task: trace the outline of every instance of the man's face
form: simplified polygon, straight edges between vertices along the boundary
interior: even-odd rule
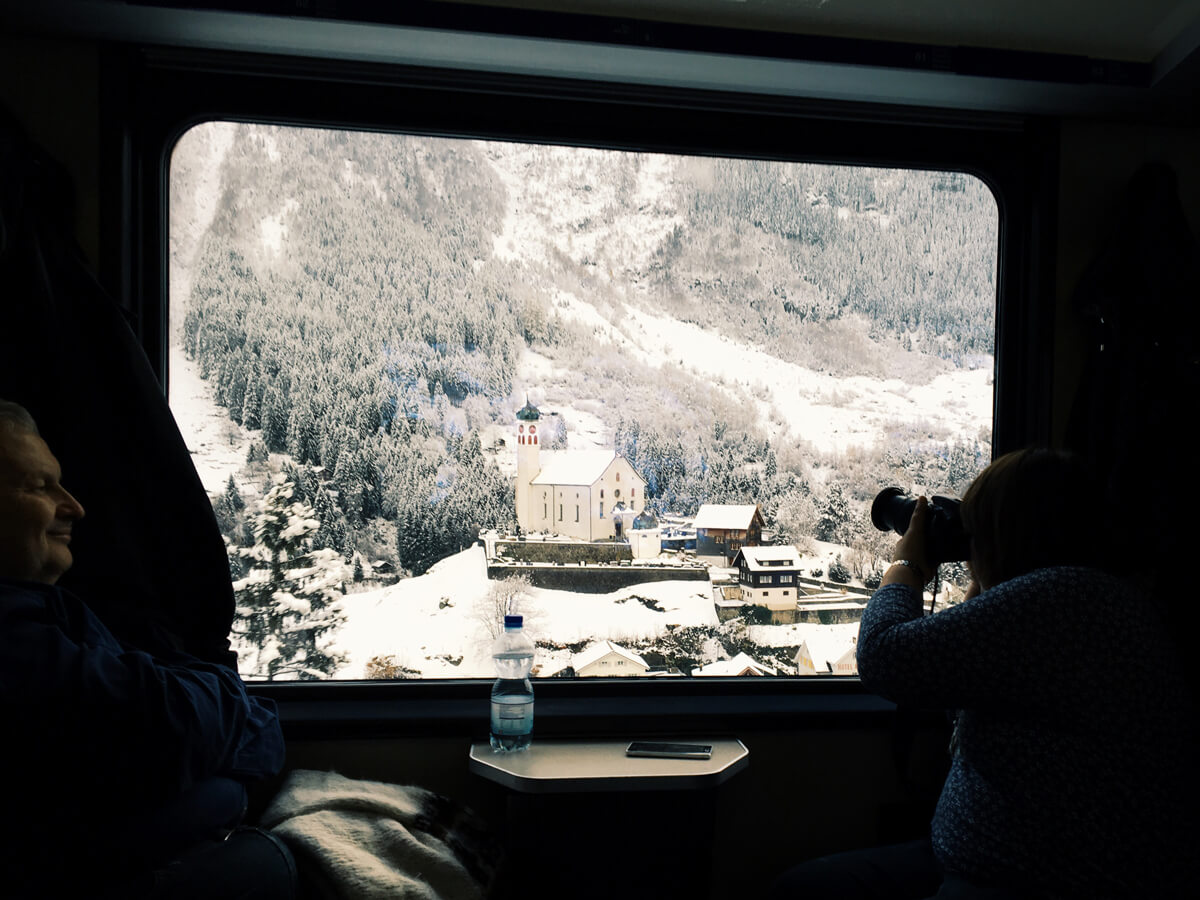
[[[0,423],[0,576],[54,584],[73,562],[69,547],[73,523],[84,515],[83,507],[60,484],[61,471],[58,462],[40,437],[24,430],[11,430],[6,423]]]

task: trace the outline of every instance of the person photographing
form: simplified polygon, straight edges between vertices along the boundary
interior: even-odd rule
[[[956,711],[950,770],[939,798],[927,841],[825,857],[784,874],[772,896],[928,898],[1129,898],[1182,896],[1195,883],[1195,720],[1179,654],[1156,606],[1131,583],[1113,574],[1101,498],[1081,460],[1066,453],[1034,448],[1000,456],[978,476],[963,497],[960,514],[970,545],[971,583],[964,602],[928,616],[923,611],[923,591],[936,572],[927,547],[930,507],[923,496],[862,619],[856,653],[863,686],[902,706]],[[1132,534],[1124,553],[1154,551]]]

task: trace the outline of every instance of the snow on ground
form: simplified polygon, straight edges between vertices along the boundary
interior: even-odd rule
[[[489,586],[483,549],[477,546],[440,561],[427,574],[376,590],[348,595],[341,601],[348,620],[335,636],[333,646],[348,653],[350,659],[335,676],[339,678],[361,678],[372,656],[394,654],[396,663],[435,678],[492,677],[491,638],[484,621],[483,602]],[[635,585],[607,594],[579,594],[567,591],[533,588],[518,610],[526,619],[525,628],[534,640],[568,644],[591,638],[618,641],[651,638],[664,632],[666,625],[717,625],[717,620],[708,581],[669,581]],[[572,663],[569,650],[539,653],[535,661],[547,675]],[[646,598],[663,611],[654,610],[634,597]]]
[[[189,129],[178,141],[172,155],[173,173],[176,158],[185,166],[195,166],[194,185],[190,190],[181,190],[173,178],[170,201],[171,225],[170,244],[169,291],[172,298],[187,299],[190,295],[194,256],[202,236],[212,220],[223,191],[219,190],[221,162],[233,141],[236,124],[229,122],[206,122]]]
[[[671,189],[676,158],[660,154],[638,154],[635,162],[610,151],[530,145],[498,145],[488,142],[478,142],[508,192],[508,209],[493,242],[497,259],[550,263],[560,254],[575,263],[588,266],[605,281],[617,280],[627,272],[643,270],[660,243],[681,220],[660,202]],[[632,187],[633,204],[628,204],[616,196],[623,178],[618,177],[618,169],[637,178]]]
[[[826,672],[826,664],[835,662],[852,646],[858,634],[859,623],[852,623],[826,625],[805,623],[789,625],[749,626],[747,630],[751,639],[761,645],[776,647],[781,646],[798,646],[802,643],[806,643],[818,673]]]
[[[236,475],[244,466],[251,437],[250,433],[229,419],[227,411],[213,403],[210,383],[201,379],[196,364],[188,358],[180,346],[172,345],[169,352],[169,406],[191,454],[193,463],[206,490],[211,494],[223,493],[230,474]],[[244,494],[248,485],[238,483]]]
[[[767,423],[774,415],[783,420],[785,434],[807,441],[826,453],[873,445],[887,430],[887,424],[898,420],[928,422],[931,428],[973,438],[992,421],[991,369],[958,370],[938,376],[928,386],[912,387],[897,379],[882,380],[863,376],[841,377],[820,373],[779,359],[757,348],[695,325],[629,308],[626,317],[636,326],[627,330],[628,339],[637,342],[646,354],[658,354],[658,365],[682,365],[706,378],[741,384],[760,398],[761,418]]]
[[[341,601],[348,620],[334,637],[333,646],[348,653],[348,661],[334,676],[340,679],[362,679],[368,661],[377,656],[393,656],[396,663],[429,678],[489,678],[494,676],[490,654],[492,639],[484,623],[484,602],[489,586],[483,549],[476,546],[439,562],[427,574],[379,589],[349,595]],[[718,622],[708,581],[668,581],[633,585],[608,594],[580,594],[567,591],[532,588],[518,610],[525,618],[525,628],[534,640],[568,644],[591,639],[624,643],[661,636],[668,625],[716,626]],[[804,624],[780,626],[750,626],[749,634],[756,643],[774,647],[806,643],[818,667],[838,659],[852,644],[858,629],[857,623],[834,625]],[[540,675],[547,676],[573,663],[570,650],[538,650],[535,660]]]
[[[620,344],[637,359],[654,368],[680,365],[719,387],[737,385],[756,399],[760,420],[772,437],[806,441],[824,454],[871,447],[898,422],[920,423],[925,430],[972,439],[991,426],[993,399],[991,367],[955,370],[936,376],[928,385],[912,386],[900,380],[862,376],[844,377],[821,373],[779,359],[754,346],[696,325],[626,307],[625,316],[613,324],[589,302],[567,292],[558,292],[554,305],[556,314],[591,327],[598,340]],[[544,356],[528,349],[519,364],[518,381],[546,391],[548,399],[569,373]],[[582,410],[561,407],[573,434],[576,423],[583,424]],[[572,440],[571,446],[602,445],[609,438],[605,433],[581,442]]]

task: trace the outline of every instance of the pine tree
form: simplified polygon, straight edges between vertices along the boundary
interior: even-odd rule
[[[263,440],[270,451],[277,452],[284,452],[287,448],[287,434],[289,418],[284,399],[276,387],[272,384],[264,394],[261,415],[262,420]]]
[[[224,502],[232,511],[238,512],[245,508],[245,503],[236,484],[232,472],[228,479],[224,496]]]
[[[815,531],[815,535],[818,540],[836,543],[845,543],[848,529],[848,522],[850,514],[849,505],[846,499],[840,482],[834,482],[829,485],[825,500],[821,507]]]
[[[321,526],[309,505],[292,501],[295,487],[282,476],[276,476],[254,525],[255,545],[242,553],[252,566],[245,577],[234,583],[236,610],[234,630],[242,674],[274,680],[279,678],[316,679],[331,676],[347,657],[329,646],[333,634],[346,620],[339,601],[347,569],[336,550],[312,548],[312,534]]]

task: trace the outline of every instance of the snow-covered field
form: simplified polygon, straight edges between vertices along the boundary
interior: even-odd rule
[[[249,486],[238,477],[245,464],[251,434],[228,418],[227,411],[213,403],[211,385],[201,378],[194,362],[188,359],[182,348],[174,341],[169,351],[169,372],[168,395],[171,411],[191,453],[193,462],[204,486],[210,495],[222,493],[231,473],[244,493]],[[254,485],[254,493],[261,493],[261,485]]]
[[[428,573],[385,588],[347,596],[342,602],[349,621],[336,636],[336,646],[349,654],[349,662],[336,675],[340,678],[362,678],[366,663],[375,655],[394,655],[396,664],[421,671],[426,677],[492,677],[491,637],[486,627],[483,602],[489,586],[483,550],[478,545],[439,562]],[[534,640],[571,643],[590,638],[620,641],[629,638],[649,638],[663,633],[666,625],[717,625],[717,621],[708,582],[687,581],[644,584],[601,595],[532,588],[517,610],[525,617],[525,629]],[[544,676],[571,664],[571,654],[565,650],[552,653],[539,652],[536,662]],[[664,612],[656,612],[629,596],[633,594],[656,601]]]
[[[371,657],[393,655],[395,663],[433,678],[492,677],[491,637],[485,626],[483,601],[489,588],[483,549],[476,546],[439,562],[426,574],[377,590],[349,595],[342,601],[349,621],[338,633],[334,645],[349,655],[348,663],[335,674],[339,678],[361,678]],[[622,642],[664,635],[667,626],[714,626],[718,624],[709,583],[702,581],[668,581],[636,585],[606,594],[587,594],[532,588],[517,610],[525,617],[525,629],[534,640],[565,644],[588,639]],[[858,624],[826,625],[805,624],[785,626],[751,626],[749,633],[754,642],[768,646],[792,646],[805,641],[819,666],[844,654],[857,634]],[[538,652],[539,675],[550,675],[572,663],[572,653],[567,650]],[[661,611],[636,599],[652,601]]]

